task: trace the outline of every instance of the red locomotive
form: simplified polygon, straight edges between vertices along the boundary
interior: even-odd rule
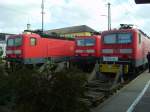
[[[100,46],[101,38],[101,36],[99,35],[94,35],[92,36],[83,36],[77,37],[75,41],[76,41],[75,51],[75,55],[77,56],[88,57],[99,57],[100,55],[101,44]]]
[[[119,30],[115,30],[107,31],[102,32],[102,37],[101,48],[102,52],[101,56],[101,63],[100,68],[101,72],[110,72],[114,73],[118,71],[120,63],[121,64],[122,64],[124,69],[124,73],[132,72],[137,70],[138,69],[142,68],[143,69],[147,63],[146,54],[147,56],[148,51],[150,51],[150,39],[145,33],[138,29],[130,27],[132,26],[130,25],[123,24]]]
[[[57,62],[69,59],[70,57],[74,56],[74,50],[75,44],[74,40],[70,40],[65,38],[59,37],[49,36],[45,37],[38,35],[40,34],[33,33],[29,33],[31,34],[22,34],[18,35],[10,36],[7,41],[6,55],[7,61],[12,62],[17,62],[25,64],[35,64],[44,63],[47,59],[51,59]]]
[[[91,36],[84,36],[76,37],[75,42],[76,43],[75,46],[75,55],[76,63],[78,63],[79,67],[83,69],[85,71],[91,71],[91,70],[94,66],[96,62],[97,58],[99,58],[101,54],[101,43],[100,45],[101,40],[101,36],[99,35],[95,35]]]

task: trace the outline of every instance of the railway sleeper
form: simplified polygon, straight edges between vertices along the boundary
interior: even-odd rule
[[[85,86],[88,91],[89,92],[85,93],[85,99],[88,99],[91,103],[94,106],[98,106],[96,105],[104,101],[104,99],[108,98],[108,97],[114,93],[120,88],[124,81],[122,72],[123,68],[122,67],[124,66],[120,66],[120,70],[116,74],[114,78],[106,77],[109,75],[105,75],[101,73],[100,74],[100,70],[99,72],[97,68],[98,67],[98,65],[99,64],[95,65],[93,72],[92,71],[91,76],[89,74],[90,80],[88,80],[88,82]],[[99,75],[98,78],[96,75]],[[92,76],[92,78],[90,77]],[[95,74],[95,77],[94,75]]]
[[[91,106],[96,104],[94,103],[101,102],[102,102],[105,97],[105,94],[103,92],[99,92],[92,91],[88,92],[85,96],[87,96],[85,98],[89,100],[91,103],[90,107]]]

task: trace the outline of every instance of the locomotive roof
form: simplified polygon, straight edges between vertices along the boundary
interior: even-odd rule
[[[141,30],[140,29],[132,28],[130,29],[116,29],[108,31],[104,31],[101,33],[108,33],[121,32],[123,31],[124,32],[136,30],[143,34],[145,36],[150,39],[150,37],[145,33]]]
[[[102,32],[102,34],[111,33],[120,32],[124,32],[133,31],[133,29],[114,29],[112,30],[107,30]]]
[[[44,33],[40,30],[31,31],[29,30],[25,30],[25,32],[30,32],[30,36],[32,34],[33,35],[34,34],[38,35],[42,38],[51,38],[55,39],[68,40],[74,40],[74,38],[71,38],[61,37],[57,35],[52,35]]]
[[[143,30],[138,29],[139,31],[140,32],[144,35],[150,39],[150,38],[147,34],[142,31]]]

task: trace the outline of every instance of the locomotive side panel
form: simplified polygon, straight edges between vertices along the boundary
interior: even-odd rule
[[[49,58],[62,58],[67,57],[74,56],[74,50],[75,44],[74,40],[61,39],[57,38],[42,38],[40,35],[36,34],[23,34],[21,35],[22,39],[22,42],[20,46],[18,47],[15,46],[17,45],[11,46],[7,46],[7,48],[9,51],[13,51],[13,53],[9,54],[7,54],[8,61],[13,59],[15,63],[16,62],[27,64],[34,64],[43,63]],[[18,50],[21,51],[21,54],[14,54],[14,50]],[[15,60],[19,60],[20,61],[15,61]],[[19,55],[19,59],[18,57]],[[62,59],[61,61],[63,61]],[[14,38],[15,40],[15,37]],[[10,49],[12,50],[9,50]]]
[[[46,45],[47,49],[46,47],[48,54],[48,56],[57,57],[64,56],[65,57],[70,56],[74,56],[74,49],[75,45],[74,41],[64,40],[54,39],[50,39],[47,43],[47,47]]]
[[[149,50],[150,52],[150,45],[149,47],[150,43],[150,39],[145,35],[140,32],[136,32],[136,37],[135,35],[136,39],[136,43],[137,42],[136,46],[135,61],[135,66],[137,67],[145,65],[147,62],[146,56],[148,52]]]

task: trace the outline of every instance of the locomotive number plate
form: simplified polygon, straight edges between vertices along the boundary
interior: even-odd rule
[[[103,56],[103,61],[118,61],[118,57],[115,57]]]

